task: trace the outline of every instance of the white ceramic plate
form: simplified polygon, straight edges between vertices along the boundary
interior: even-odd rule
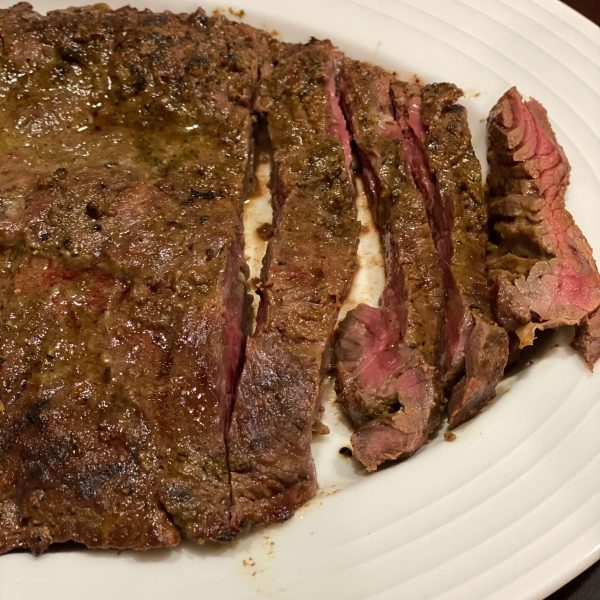
[[[1,600],[143,598],[149,600],[179,598],[345,598],[401,598],[405,600],[542,599],[600,557],[600,368],[594,377],[565,343],[556,347],[551,342],[542,360],[502,383],[498,399],[479,418],[456,431],[458,440],[448,444],[441,436],[407,462],[366,477],[337,451],[348,440],[348,432],[329,404],[326,421],[333,429],[333,435],[315,440],[314,449],[322,488],[320,494],[290,522],[239,539],[232,547],[211,548],[185,544],[175,550],[118,553],[75,550],[52,552],[38,558],[23,553],[0,557],[0,596]],[[567,204],[594,248],[600,252],[600,30],[556,0],[236,0],[231,7],[245,10],[247,23],[279,32],[286,41],[306,40],[309,36],[328,37],[350,55],[396,70],[403,76],[417,74],[426,81],[451,80],[465,89],[478,155],[485,164],[483,120],[492,104],[512,84],[540,100],[546,107],[574,170]],[[133,4],[157,10],[190,11],[196,7],[191,0],[142,0]],[[49,0],[34,1],[37,10],[61,7]],[[207,0],[205,9],[218,6]]]

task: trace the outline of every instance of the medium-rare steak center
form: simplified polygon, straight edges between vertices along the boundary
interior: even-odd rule
[[[444,83],[425,86],[398,84],[394,86],[397,115],[409,141],[406,146],[414,176],[425,198],[442,272],[445,292],[445,344],[443,358],[444,380],[451,395],[448,408],[450,426],[455,426],[474,416],[494,397],[496,385],[502,376],[507,362],[508,340],[506,332],[492,321],[486,273],[487,212],[483,194],[480,165],[473,151],[465,109],[456,103],[463,93],[453,85]]]
[[[565,195],[570,175],[570,165],[549,123],[545,109],[534,99],[525,102],[515,87],[502,96],[491,112],[488,122],[490,172],[488,179],[490,190],[490,238],[488,262],[496,318],[515,338],[520,347],[532,344],[536,331],[566,325],[581,325],[574,343],[592,368],[600,354],[600,319],[595,312],[600,304],[600,278],[589,244],[565,207]]]
[[[381,69],[347,59],[342,70],[342,90],[343,102],[358,152],[373,214],[382,238],[386,270],[386,285],[380,300],[380,309],[361,304],[351,311],[340,325],[336,348],[339,395],[338,401],[357,429],[352,438],[354,455],[371,471],[384,461],[408,457],[422,445],[439,421],[442,390],[438,367],[441,351],[443,316],[443,291],[439,266],[423,197],[415,185],[404,152],[402,131],[395,119],[390,93],[392,75]]]

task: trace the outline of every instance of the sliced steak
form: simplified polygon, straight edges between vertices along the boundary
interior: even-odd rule
[[[395,319],[384,309],[361,304],[351,310],[340,324],[336,346],[338,387],[338,401],[357,428],[351,439],[355,457],[370,471],[374,471],[385,461],[403,459],[412,455],[426,440],[428,435],[439,422],[439,410],[440,388],[437,384],[435,369],[426,363],[418,350],[412,349],[400,341],[397,329],[389,324]]]
[[[336,93],[333,47],[327,42],[317,42],[302,46],[274,45],[273,69],[263,84],[261,107],[266,117],[274,155],[274,177],[272,183],[275,224],[264,265],[257,330],[248,341],[244,367],[238,388],[230,435],[230,462],[233,492],[233,522],[238,528],[284,520],[316,493],[317,485],[310,445],[313,426],[319,415],[321,378],[328,363],[327,351],[339,311],[354,274],[359,226],[356,217],[353,186],[349,170],[351,156],[348,136]]]
[[[465,108],[456,103],[463,93],[452,84],[435,84],[422,87],[398,83],[393,86],[398,121],[405,134],[405,147],[415,180],[425,197],[442,273],[445,292],[445,347],[443,359],[444,378],[448,390],[452,390],[448,408],[450,426],[455,426],[474,416],[494,397],[496,385],[502,375],[507,362],[508,340],[506,332],[492,321],[485,263],[487,216],[483,194],[480,165],[473,151]]]
[[[565,207],[565,194],[569,181],[570,165],[549,123],[545,109],[534,99],[525,102],[516,88],[511,88],[492,109],[488,121],[490,175],[487,180],[490,190],[489,212],[491,233],[488,255],[489,276],[493,286],[493,302],[496,319],[511,333],[517,334],[521,347],[534,343],[535,331],[567,324],[576,326],[584,321],[573,344],[584,356],[591,368],[598,357],[598,317],[587,318],[600,306],[600,278],[589,244]]]
[[[336,345],[339,403],[357,429],[352,437],[354,455],[371,471],[384,461],[408,457],[422,445],[433,428],[438,424],[441,393],[438,367],[441,350],[443,317],[443,291],[440,271],[423,197],[413,181],[402,145],[402,132],[395,119],[390,93],[391,75],[384,70],[354,61],[345,61],[340,75],[343,104],[358,151],[372,212],[383,241],[387,280],[378,309],[361,304],[351,311],[340,325]]]
[[[182,534],[194,539],[231,540],[230,510],[231,496],[226,444],[229,415],[244,341],[245,298],[241,216],[252,146],[251,98],[258,82],[257,40],[249,29],[200,12],[182,16],[101,7],[54,12],[43,18],[24,5],[0,12],[0,28],[4,44],[0,64],[4,107],[0,119],[4,134],[0,142],[0,349],[0,554],[19,547],[41,553],[50,543],[72,540],[94,547],[143,549],[176,544]]]

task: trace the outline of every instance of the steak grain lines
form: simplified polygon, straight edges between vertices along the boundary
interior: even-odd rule
[[[71,9],[40,17],[24,4],[0,13],[4,53],[0,59],[0,78],[6,109],[2,112],[0,238],[2,382],[0,424],[0,552],[23,547],[39,553],[52,543],[73,540],[91,547],[147,548],[177,544],[182,534],[194,539],[231,540],[230,506],[231,496],[225,437],[245,330],[241,213],[252,149],[252,99],[257,85],[261,32],[198,12],[191,15],[156,14],[128,9]]]
[[[573,345],[584,357],[591,369],[600,354],[600,320],[597,310],[600,303],[600,278],[589,244],[565,207],[565,193],[569,183],[570,165],[549,123],[545,109],[534,99],[524,102],[516,88],[511,88],[498,102],[489,114],[488,127],[490,172],[488,178],[490,190],[490,238],[488,262],[496,318],[510,333],[517,336],[520,347],[533,343],[536,331],[566,325],[579,325]]]
[[[340,325],[336,347],[339,402],[357,429],[352,437],[353,454],[371,471],[384,461],[408,457],[422,445],[439,421],[441,386],[438,367],[441,351],[443,316],[443,292],[439,267],[423,198],[413,181],[402,145],[402,132],[395,119],[390,94],[391,75],[382,69],[348,60],[343,63],[341,82],[343,103],[358,151],[372,212],[383,242],[386,270],[386,284],[378,309],[361,304],[349,312]]]
[[[462,94],[453,84],[435,84],[422,87],[397,83],[393,86],[398,118],[407,139],[406,146],[414,176],[426,200],[432,230],[442,271],[445,293],[445,342],[443,360],[444,380],[451,394],[448,406],[449,424],[455,426],[476,415],[495,395],[495,387],[502,376],[507,362],[508,344],[506,332],[494,323],[491,313],[485,263],[487,234],[487,216],[481,177],[481,169],[473,150],[465,109],[456,103]]]
[[[359,229],[354,198],[354,188],[348,167],[351,159],[348,136],[336,93],[333,47],[325,41],[301,46],[284,45],[273,42],[273,68],[263,81],[259,106],[266,117],[274,154],[274,170],[272,183],[275,230],[266,254],[256,333],[248,340],[245,360],[232,419],[229,456],[233,491],[233,524],[242,528],[288,519],[294,511],[316,493],[317,481],[310,448],[313,426],[319,421],[321,380],[329,361],[327,351],[339,311],[353,278]]]

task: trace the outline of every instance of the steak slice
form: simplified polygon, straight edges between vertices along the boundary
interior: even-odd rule
[[[589,244],[565,207],[565,194],[569,181],[570,165],[549,123],[545,109],[534,99],[525,102],[516,88],[511,88],[500,99],[491,112],[488,121],[490,173],[487,180],[490,190],[489,212],[491,233],[488,254],[489,277],[493,287],[493,302],[496,318],[509,332],[517,335],[522,347],[533,343],[536,330],[582,324],[574,343],[591,368],[598,357],[598,317],[594,313],[600,304],[600,278]]]
[[[225,435],[244,341],[245,297],[241,216],[252,147],[251,99],[257,85],[259,58],[256,39],[249,29],[201,13],[177,15],[98,7],[55,12],[43,18],[21,4],[0,14],[0,29],[4,43],[0,63],[5,108],[0,115],[4,135],[0,141],[0,349],[0,554],[19,547],[41,552],[52,543],[73,540],[88,546],[143,549],[176,544],[182,534],[194,539],[231,540],[231,495]]]
[[[362,304],[349,312],[339,328],[336,346],[339,403],[357,429],[352,437],[354,456],[371,471],[384,461],[408,457],[422,445],[439,421],[441,386],[438,367],[441,350],[443,318],[443,291],[440,271],[423,197],[415,185],[403,151],[402,131],[395,119],[390,93],[391,75],[382,69],[353,61],[345,61],[341,73],[341,87],[343,104],[358,151],[372,212],[383,242],[387,279],[378,309]]]
[[[231,428],[229,456],[233,491],[233,524],[241,528],[289,519],[293,512],[316,493],[317,483],[310,447],[313,426],[319,417],[321,379],[329,361],[327,351],[339,311],[354,274],[359,227],[356,217],[353,185],[349,169],[351,157],[348,136],[336,93],[333,46],[327,42],[316,42],[303,46],[275,44],[272,71],[263,82],[261,102],[273,148],[274,171],[272,183],[275,230],[268,247],[264,265],[257,330],[247,343],[245,363],[238,387]]]
[[[452,84],[435,84],[422,87],[398,83],[393,87],[398,119],[407,139],[405,146],[414,177],[425,198],[442,273],[445,292],[445,347],[443,359],[444,378],[447,388],[452,391],[448,407],[449,425],[456,426],[476,415],[495,395],[495,388],[506,366],[508,351],[508,338],[506,332],[492,321],[485,265],[487,218],[482,186],[480,165],[473,151],[465,108],[455,103],[463,93]]]

